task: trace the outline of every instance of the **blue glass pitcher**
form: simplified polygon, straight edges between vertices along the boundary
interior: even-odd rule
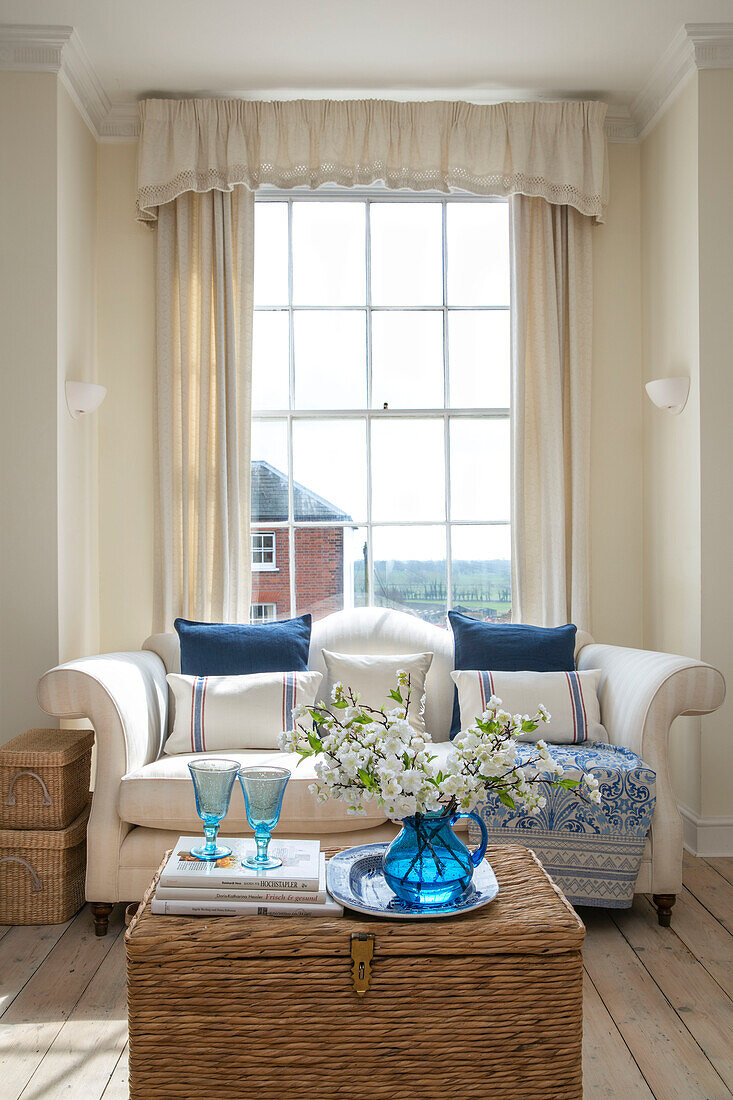
[[[383,858],[383,872],[386,881],[398,898],[414,907],[429,908],[449,905],[462,897],[471,884],[474,870],[484,857],[488,841],[488,834],[483,820],[475,813],[419,814],[402,820],[402,830],[387,848]],[[455,833],[452,827],[460,818],[471,818],[478,824],[481,832],[481,842],[477,850],[472,853]]]

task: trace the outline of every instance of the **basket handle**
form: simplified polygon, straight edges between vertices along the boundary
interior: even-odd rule
[[[14,856],[7,856],[0,859],[0,864],[7,862],[18,862],[30,871],[32,878],[32,892],[42,892],[43,886],[40,877],[30,863],[20,857]]]
[[[14,787],[17,779],[25,775],[30,776],[37,780],[43,791],[42,805],[49,806],[53,803],[46,785],[42,777],[37,773],[31,770],[23,770],[17,772],[12,779],[5,802],[6,806],[16,806],[16,798],[14,792]]]

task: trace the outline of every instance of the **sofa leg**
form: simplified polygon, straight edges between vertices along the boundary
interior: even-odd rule
[[[676,894],[653,894],[653,902],[657,909],[659,925],[663,927],[670,927],[671,921],[672,908],[676,901]]]
[[[90,906],[94,919],[96,936],[101,937],[106,935],[108,930],[108,920],[113,908],[113,904],[109,903],[91,903]]]

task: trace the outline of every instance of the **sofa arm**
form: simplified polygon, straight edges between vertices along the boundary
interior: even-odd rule
[[[599,691],[602,721],[612,743],[624,746],[635,752],[653,767],[667,758],[667,740],[670,727],[675,718],[684,715],[702,715],[718,709],[725,697],[725,684],[722,674],[711,666],[697,660],[669,654],[593,643],[583,647],[578,657],[578,668],[583,669],[600,669],[602,673]]]
[[[87,899],[96,902],[128,901],[117,896],[118,851],[130,827],[119,818],[117,809],[120,781],[123,775],[157,759],[161,751],[166,729],[167,687],[165,668],[159,657],[150,652],[108,654],[80,659],[54,668],[42,677],[38,686],[38,701],[46,712],[60,718],[86,718],[91,722],[96,734],[96,758],[95,789],[88,829]]]
[[[650,833],[652,852],[651,888],[654,894],[677,894],[681,887],[683,828],[669,773],[669,732],[674,719],[684,715],[701,715],[718,709],[725,698],[725,684],[722,674],[713,667],[693,659],[667,654],[592,643],[582,647],[577,662],[580,669],[599,668],[602,673],[599,691],[601,718],[611,742],[628,748],[638,754],[656,773],[656,806]]]

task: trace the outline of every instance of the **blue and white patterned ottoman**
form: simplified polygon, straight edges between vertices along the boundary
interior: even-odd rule
[[[631,905],[641,861],[656,802],[655,788],[656,774],[638,756],[626,748],[589,741],[579,745],[549,746],[551,754],[569,770],[590,771],[597,777],[602,800],[600,805],[589,804],[561,788],[546,787],[547,804],[537,817],[530,817],[520,809],[513,810],[505,806],[494,796],[475,809],[487,826],[490,843],[522,844],[533,849],[548,872],[573,904],[624,909]],[[534,745],[521,743],[519,749],[518,760],[527,759]],[[479,843],[479,827],[470,821],[469,832],[472,842]]]

